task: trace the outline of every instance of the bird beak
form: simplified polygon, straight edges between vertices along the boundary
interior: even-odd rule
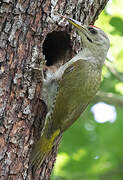
[[[64,18],[67,20],[69,20],[67,21],[79,30],[83,30],[87,31],[85,26],[84,26],[79,22],[71,18],[66,16],[61,16]]]
[[[65,19],[71,24],[75,27],[77,28],[75,29],[77,29],[79,33],[82,38],[87,37],[85,38],[89,40],[87,41],[93,42],[89,36],[89,33],[86,25],[83,25],[79,22],[67,16],[65,16],[58,14],[60,16]]]
[[[80,35],[80,36],[84,38],[85,36],[88,40],[88,41],[92,43],[94,41],[89,37],[89,33],[87,27],[87,26],[82,25],[81,23],[67,16],[65,16],[59,15],[63,18],[64,18],[71,24],[75,27],[76,27],[76,28],[78,31]]]

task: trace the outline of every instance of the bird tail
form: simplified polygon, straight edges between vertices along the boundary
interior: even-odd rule
[[[51,151],[54,144],[54,141],[56,137],[60,134],[60,130],[59,129],[55,131],[50,137],[49,139],[45,132],[44,130],[44,133],[36,143],[33,148],[30,156],[29,168],[29,172],[32,168],[33,172],[34,175],[37,169],[38,168],[40,167],[49,153]]]

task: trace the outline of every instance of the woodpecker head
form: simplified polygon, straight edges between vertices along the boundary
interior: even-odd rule
[[[92,51],[97,53],[99,56],[99,54],[101,55],[102,53],[102,56],[106,56],[107,53],[109,48],[110,44],[109,40],[105,32],[100,29],[100,28],[90,25],[86,26],[88,25],[83,25],[79,22],[73,19],[66,16],[63,16],[63,18],[64,18],[77,29],[81,38],[83,45],[83,46],[88,48]]]

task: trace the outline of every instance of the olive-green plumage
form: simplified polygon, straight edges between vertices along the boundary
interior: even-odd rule
[[[81,114],[85,109],[99,88],[101,76],[101,71],[97,68],[95,64],[79,59],[79,60],[69,66],[65,71],[60,82],[59,86],[59,90],[56,99],[54,110],[51,117],[54,120],[50,122],[52,122],[54,130],[60,129],[61,132],[65,131],[73,122],[77,120]]]
[[[109,46],[109,42],[108,38],[104,32],[96,27],[88,26],[83,26],[78,22],[68,17],[64,17],[72,24],[76,27],[79,32],[81,38],[83,43],[84,48],[73,58],[65,64],[59,68],[56,72],[51,72],[49,69],[46,74],[46,77],[43,82],[43,90],[42,97],[48,108],[48,113],[46,117],[46,125],[42,134],[39,140],[35,145],[32,151],[30,161],[30,167],[34,166],[34,171],[38,167],[40,167],[44,160],[47,156],[50,151],[51,151],[55,141],[55,138],[69,128],[78,118],[85,109],[95,95],[99,88],[101,79],[101,75],[102,67],[104,63]]]

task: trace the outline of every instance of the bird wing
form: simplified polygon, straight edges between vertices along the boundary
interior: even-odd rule
[[[86,81],[88,76],[88,69],[89,63],[85,60],[79,59],[68,67],[64,72],[60,81],[59,84],[58,92],[56,96],[56,101],[53,103],[55,104],[49,126],[50,127],[52,128],[52,132],[59,128],[63,131],[67,129],[74,121],[78,119],[78,118],[88,105],[88,101],[85,97],[83,100],[84,95],[82,93],[84,92],[83,89],[86,85]]]

